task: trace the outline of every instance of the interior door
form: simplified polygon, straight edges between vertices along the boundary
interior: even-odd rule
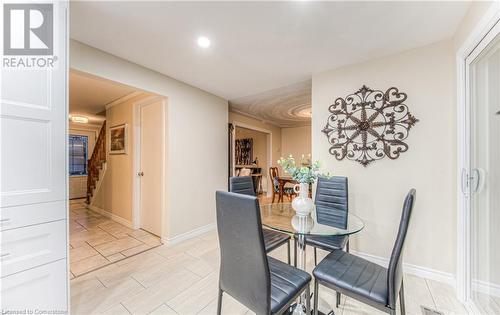
[[[500,314],[500,169],[500,37],[497,24],[496,31],[497,35],[489,40],[488,44],[470,62],[469,70],[471,131],[470,135],[471,193],[470,203],[471,233],[471,291],[472,299],[481,312],[485,314]]]
[[[140,162],[141,162],[139,175],[141,179],[140,214],[140,227],[145,230],[158,236],[162,236],[162,222],[163,202],[164,184],[163,186],[164,168],[164,111],[163,100],[158,100],[151,103],[141,106],[140,112],[141,120],[140,128],[141,146]]]
[[[10,40],[5,40],[3,53],[12,63],[7,68],[3,62],[1,71],[0,144],[0,171],[1,175],[0,192],[0,249],[1,271],[0,275],[1,307],[3,312],[66,312],[68,308],[68,287],[67,180],[68,176],[67,149],[67,2],[55,1],[51,4],[35,4],[31,2],[11,4],[2,2],[3,16],[9,18],[4,25],[4,34],[10,36]],[[14,66],[12,60],[37,61],[35,65]],[[53,57],[53,66],[44,66],[43,61],[49,61]]]

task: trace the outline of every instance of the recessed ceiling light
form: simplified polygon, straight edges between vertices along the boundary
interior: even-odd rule
[[[207,48],[209,47],[211,43],[209,39],[207,37],[203,36],[199,37],[197,40],[198,47],[199,46],[203,48]]]
[[[87,117],[79,116],[72,116],[71,119],[72,122],[79,123],[88,123],[88,119]]]

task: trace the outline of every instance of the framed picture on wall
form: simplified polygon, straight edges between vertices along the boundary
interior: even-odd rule
[[[110,154],[127,154],[128,135],[127,134],[127,124],[122,124],[116,126],[110,127],[109,134],[110,132]]]

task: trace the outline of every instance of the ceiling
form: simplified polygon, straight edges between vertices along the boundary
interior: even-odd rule
[[[90,124],[101,123],[104,119],[99,113],[105,111],[105,105],[133,92],[137,90],[130,87],[111,81],[85,74],[72,70],[69,76],[69,115],[78,115],[88,117]]]
[[[190,84],[231,101],[233,107],[243,110],[248,106],[252,112],[264,112],[255,108],[259,104],[246,97],[311,80],[312,74],[421,46],[452,37],[469,6],[469,2],[402,1],[398,2],[321,2],[307,1],[273,2],[136,2],[71,1],[71,38]],[[196,46],[198,36],[207,36],[213,44],[207,49]],[[265,111],[268,118],[271,114],[270,109]]]
[[[286,87],[275,89],[254,95],[235,99],[229,102],[231,110],[238,113],[242,113],[253,117],[268,123],[271,123],[280,127],[293,127],[311,125],[311,119],[310,115],[311,111],[311,80],[302,82],[286,86]]]

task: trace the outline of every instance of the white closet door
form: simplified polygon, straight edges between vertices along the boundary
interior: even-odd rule
[[[30,309],[68,311],[67,216],[67,74],[67,2],[54,1],[52,9],[53,33],[53,55],[58,59],[52,68],[25,69],[19,68],[1,68],[0,151],[1,178],[0,187],[0,243],[1,277],[0,281],[1,299],[1,309],[5,311],[9,310]],[[33,10],[20,7],[15,14],[22,17],[25,22],[24,26],[30,25],[29,19],[38,19],[31,26],[36,27],[42,16],[44,23],[51,20],[49,15],[40,15]],[[40,32],[29,31],[31,42],[24,40],[24,45],[43,46],[38,39]],[[7,4],[2,1],[2,10],[7,11]],[[19,53],[19,57],[36,57]],[[20,5],[34,5],[30,1]],[[35,238],[27,242],[30,234]],[[30,251],[38,255],[29,255]],[[17,33],[11,32],[12,37]]]

